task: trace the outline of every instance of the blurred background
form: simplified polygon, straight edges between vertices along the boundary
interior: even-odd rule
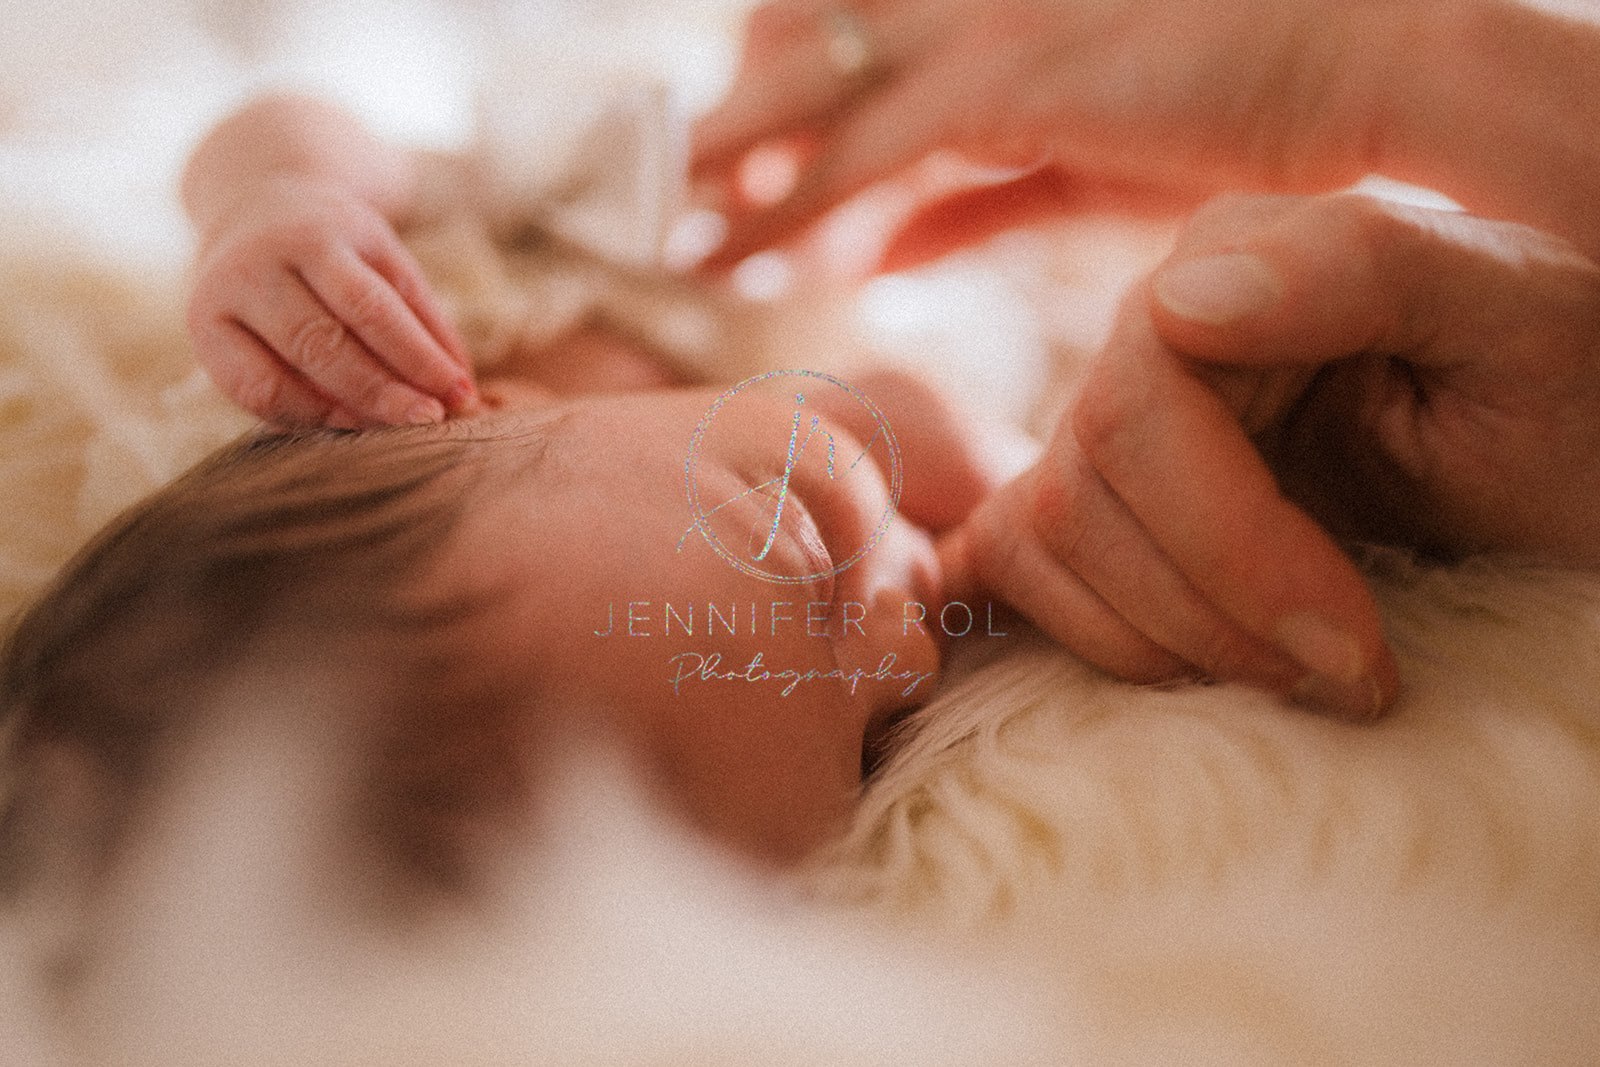
[[[293,87],[338,100],[388,137],[437,148],[463,144],[471,132],[475,89],[506,69],[563,75],[573,100],[593,89],[594,81],[620,69],[652,73],[670,82],[683,108],[693,111],[708,105],[731,72],[742,0],[665,0],[647,4],[610,0],[350,0],[338,4],[309,0],[156,0],[135,5],[103,0],[72,0],[50,5],[4,0],[0,14],[6,29],[0,52],[0,207],[12,224],[23,214],[137,258],[172,251],[187,239],[173,191],[184,156],[207,127],[248,96],[267,87]]]

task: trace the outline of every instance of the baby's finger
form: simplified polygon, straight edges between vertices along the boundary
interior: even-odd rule
[[[1039,474],[1037,468],[1006,486],[978,508],[963,527],[962,559],[952,569],[950,588],[968,589],[973,583],[997,595],[1034,622],[1040,629],[1086,660],[1117,677],[1136,682],[1167,681],[1194,673],[1190,665],[1137,630],[1048,549],[1037,536],[1030,512]]]
[[[1300,698],[1353,718],[1370,717],[1391,701],[1399,685],[1372,595],[1351,563],[1319,525],[1282,495],[1269,468],[1250,442],[1233,411],[1159,342],[1147,314],[1126,315],[1105,354],[1094,363],[1070,423],[1086,457],[1180,572],[1205,598],[1249,633],[1272,644],[1300,664],[1304,672],[1295,688]],[[1135,293],[1135,305],[1149,294]]]
[[[284,271],[275,284],[248,287],[239,293],[240,320],[285,363],[304,377],[316,389],[357,417],[383,424],[424,424],[442,421],[446,414],[443,405],[400,379],[369,352],[348,328],[313,295],[297,276]]]
[[[1068,426],[1060,430],[1042,462],[1033,515],[1033,531],[1043,545],[1133,628],[1209,677],[1241,681],[1281,692],[1290,691],[1303,672],[1286,655],[1251,636],[1209,602],[1181,572],[1108,487],[1082,454]]]
[[[391,371],[417,389],[438,399],[450,410],[459,407],[474,391],[460,364],[438,343],[386,278],[351,250],[306,264],[301,273],[310,289],[374,356]]]
[[[897,367],[886,366],[865,371],[853,379],[855,386],[876,406],[884,421],[878,424],[861,403],[840,403],[826,408],[833,419],[864,442],[875,443],[885,426],[902,453],[904,474],[899,512],[919,525],[937,533],[958,526],[982,500],[1033,464],[1039,452],[1037,443],[1001,419],[984,419],[957,403],[955,399],[920,376]],[[886,448],[869,448],[869,454],[888,476]]]
[[[251,332],[235,320],[216,319],[195,329],[195,357],[222,392],[263,421],[290,426],[311,426],[329,424],[337,406],[320,394],[285,364]]]
[[[465,373],[470,386],[473,370],[471,356],[462,338],[442,309],[420,266],[403,243],[390,232],[385,238],[360,249],[362,258],[393,286],[394,290],[412,311],[429,334]]]

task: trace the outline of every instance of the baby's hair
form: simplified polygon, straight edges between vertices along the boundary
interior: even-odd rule
[[[114,522],[81,551],[11,631],[0,660],[0,726],[8,746],[0,788],[0,897],[17,894],[40,862],[39,850],[61,847],[39,831],[49,823],[50,786],[40,784],[52,754],[65,753],[91,773],[106,814],[80,836],[87,881],[97,884],[115,862],[131,816],[156,786],[165,762],[263,656],[280,677],[313,677],[358,687],[368,724],[355,824],[376,853],[432,889],[456,891],[470,872],[455,843],[461,824],[502,813],[523,792],[513,747],[530,694],[516,669],[474,669],[462,653],[461,626],[504,593],[481,587],[423,596],[424,578],[440,563],[474,505],[537,457],[538,440],[512,441],[509,451],[447,426],[357,433],[327,430],[254,435],[230,445]]]

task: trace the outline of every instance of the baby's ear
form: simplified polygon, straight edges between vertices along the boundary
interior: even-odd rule
[[[936,533],[958,527],[978,503],[1033,462],[1041,446],[1014,426],[959,404],[954,398],[908,370],[889,367],[852,376],[852,383],[882,411],[900,446],[904,475],[899,511],[912,521]]]

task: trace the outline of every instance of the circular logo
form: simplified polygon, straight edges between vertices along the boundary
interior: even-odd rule
[[[902,493],[903,472],[900,448],[884,415],[865,395],[837,377],[814,371],[797,369],[772,371],[743,380],[719,396],[702,417],[691,441],[685,464],[686,491],[694,523],[689,532],[698,531],[719,556],[741,572],[773,583],[805,583],[835,576],[861,560],[876,546],[892,521]],[[889,500],[869,536],[844,558],[823,569],[801,574],[782,573],[769,557],[786,515],[791,515],[790,480],[802,462],[824,463],[829,481],[863,476],[857,465],[872,462],[868,455],[880,448],[888,460]],[[774,398],[786,399],[793,412],[787,420],[774,420],[770,443],[763,444],[782,465],[782,473],[727,500],[704,500],[697,476],[698,460],[707,444],[717,436],[719,415],[725,418],[739,405],[761,403],[762,411],[772,411]],[[865,412],[874,431],[859,453],[839,455],[834,438],[815,411],[824,403],[846,403]],[[750,508],[741,509],[742,521],[732,522],[724,510],[746,498],[754,498],[758,521],[749,529]]]

